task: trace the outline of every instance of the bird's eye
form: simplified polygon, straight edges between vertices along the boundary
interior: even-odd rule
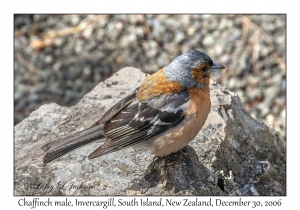
[[[207,67],[203,67],[201,70],[204,72],[208,70],[208,68]]]

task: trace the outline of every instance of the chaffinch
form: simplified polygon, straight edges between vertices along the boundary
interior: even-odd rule
[[[211,58],[204,53],[196,50],[190,50],[177,57],[168,65],[145,79],[139,88],[109,109],[94,125],[87,129],[61,139],[56,140],[43,146],[42,149],[47,152],[44,158],[44,165],[76,148],[91,142],[102,138],[106,138],[105,142],[87,157],[90,159],[131,146],[148,150],[156,156],[163,156],[179,150],[192,141],[201,129],[207,118],[211,108],[209,85],[209,79],[211,73],[225,68],[221,65],[212,61]]]

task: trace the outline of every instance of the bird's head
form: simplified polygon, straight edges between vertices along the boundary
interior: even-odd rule
[[[217,63],[212,61],[210,57],[204,53],[199,51],[190,49],[183,54],[175,58],[169,65],[164,68],[164,73],[168,79],[180,83],[183,89],[189,89],[195,87],[201,88],[205,86],[209,82],[210,74],[213,72],[226,68],[221,65]]]

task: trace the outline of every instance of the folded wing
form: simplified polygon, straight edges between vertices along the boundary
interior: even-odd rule
[[[116,151],[141,142],[156,136],[170,128],[175,126],[185,118],[184,111],[187,106],[189,97],[186,92],[181,92],[170,95],[161,95],[149,100],[141,102],[135,100],[107,122],[103,129],[103,134],[107,137],[106,142],[89,155],[90,159],[97,157],[104,154]]]
[[[124,98],[108,110],[99,121],[89,128],[71,135],[51,142],[43,146],[42,149],[47,152],[42,163],[46,164],[59,157],[77,148],[97,140],[99,139],[106,138],[103,134],[103,127],[109,120],[117,115],[125,108],[135,100],[136,94],[134,91],[132,94]]]

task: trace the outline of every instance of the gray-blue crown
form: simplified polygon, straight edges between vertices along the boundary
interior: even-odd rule
[[[208,57],[205,53],[195,50],[191,50],[192,49],[189,50],[183,54],[175,58],[169,65],[164,68],[164,73],[168,79],[179,82],[181,86],[185,89],[188,89],[196,86],[200,89],[202,84],[197,83],[192,77],[191,75],[191,71],[195,69],[201,65],[203,63],[213,64],[213,62],[209,56]]]

